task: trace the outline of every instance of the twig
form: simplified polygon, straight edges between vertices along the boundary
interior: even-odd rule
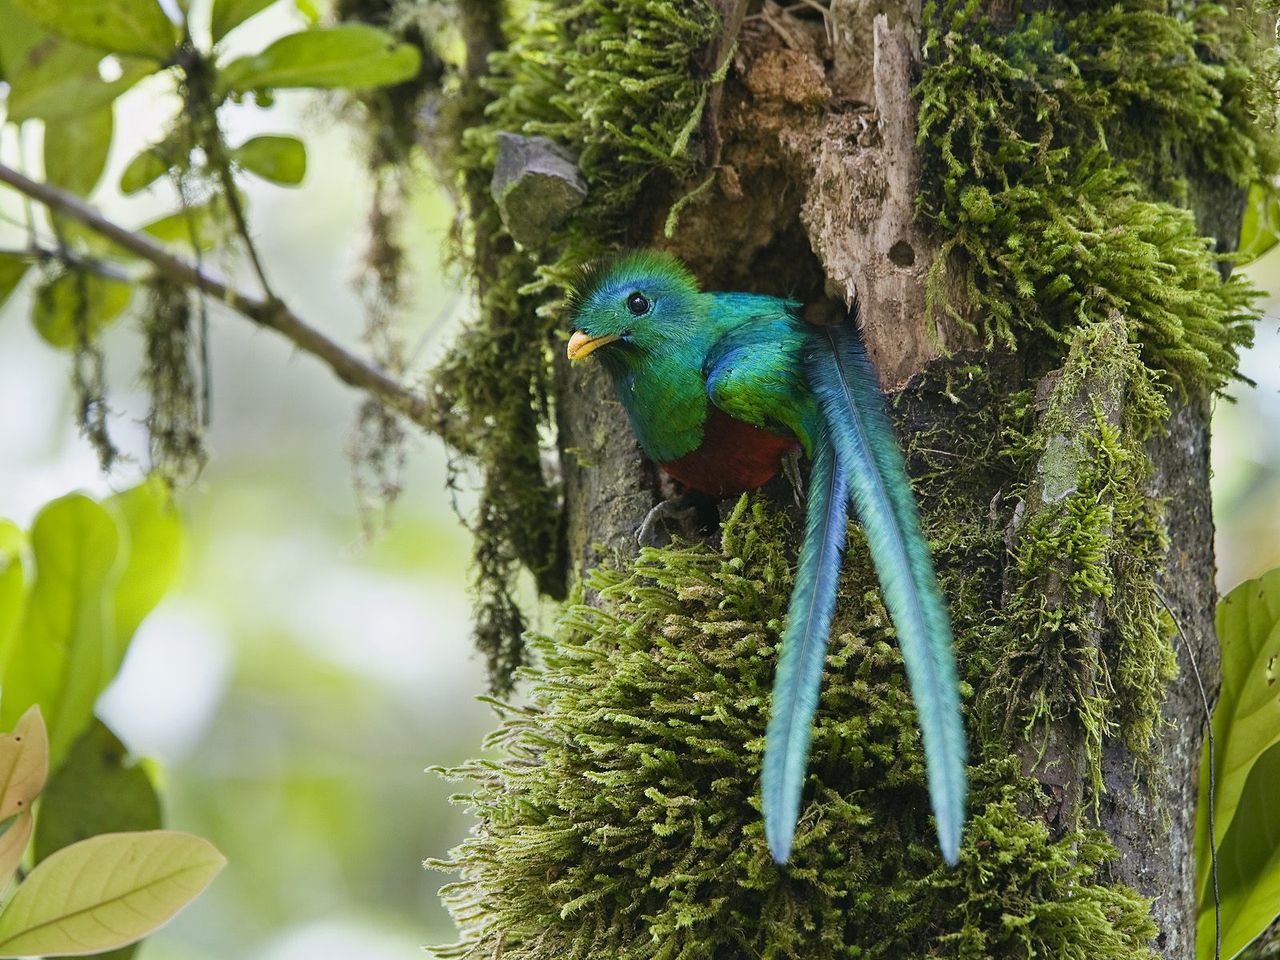
[[[1207,725],[1208,765],[1208,808],[1207,813],[1210,850],[1212,887],[1214,900],[1215,934],[1214,960],[1221,960],[1221,905],[1219,883],[1217,850],[1215,838],[1215,796],[1216,788],[1214,768],[1215,758],[1215,746],[1212,725],[1212,714],[1195,655],[1179,621],[1163,592],[1157,589],[1157,594],[1173,622],[1186,651],[1201,698]]]
[[[402,383],[377,366],[349,351],[322,332],[306,323],[281,300],[250,297],[170,251],[157,241],[118,225],[76,196],[51,185],[33,180],[7,165],[0,164],[0,181],[49,208],[78,222],[135,255],[152,263],[159,271],[204,293],[264,327],[272,329],[284,336],[298,348],[325,363],[338,378],[348,385],[365,391],[424,428],[434,430],[429,402],[425,396]]]

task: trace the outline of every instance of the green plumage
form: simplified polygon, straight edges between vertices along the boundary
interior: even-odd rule
[[[806,528],[776,674],[761,786],[767,840],[776,861],[788,862],[800,813],[810,739],[835,601],[850,499],[864,527],[886,604],[896,627],[920,720],[941,849],[949,864],[957,859],[965,803],[965,748],[949,620],[920,527],[909,479],[870,365],[850,321],[839,327],[817,327],[801,319],[795,301],[739,293],[702,293],[684,267],[667,255],[645,250],[587,273],[572,301],[575,330],[568,347],[571,360],[597,353],[611,375],[639,442],[647,454],[684,485],[718,495],[758,487],[775,475],[787,450],[802,448],[812,462],[806,512]]]

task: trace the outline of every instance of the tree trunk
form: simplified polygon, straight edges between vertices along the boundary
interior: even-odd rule
[[[742,848],[755,844],[749,884],[733,894],[697,888],[685,928],[662,926],[660,908],[642,909],[657,888],[662,859],[631,876],[625,852],[605,852],[632,824],[609,825],[568,798],[575,777],[592,781],[594,763],[607,791],[627,792],[626,754],[601,745],[618,735],[632,752],[643,748],[643,702],[634,736],[599,726],[610,711],[626,712],[603,682],[579,671],[640,670],[614,650],[616,627],[577,607],[557,636],[545,641],[532,712],[510,719],[505,741],[519,759],[501,773],[471,766],[458,772],[474,783],[479,838],[461,847],[452,867],[463,871],[455,901],[468,941],[456,949],[487,949],[518,956],[1143,955],[1144,945],[1168,960],[1191,960],[1195,950],[1194,804],[1205,717],[1191,657],[1207,685],[1215,676],[1213,527],[1208,485],[1208,394],[1221,385],[1245,320],[1204,250],[1166,272],[1205,303],[1187,310],[1219,324],[1228,355],[1191,369],[1177,359],[1179,344],[1151,332],[1149,297],[1129,277],[1164,249],[1125,252],[1121,266],[1053,268],[1039,278],[1017,258],[1027,250],[982,248],[1017,210],[1047,209],[1029,249],[1072,215],[1069,191],[1027,200],[1019,182],[1001,183],[992,143],[1016,135],[1030,141],[1022,169],[1075,170],[1096,145],[1066,120],[1036,145],[1017,124],[1036,114],[1036,97],[1060,95],[1029,73],[1009,83],[1030,105],[998,103],[985,120],[991,142],[946,141],[946,122],[936,121],[919,142],[921,100],[934,116],[970,116],[928,98],[941,89],[958,101],[970,92],[945,71],[988,49],[1016,64],[1014,49],[976,40],[1041,29],[1087,32],[1078,12],[1025,13],[998,2],[982,22],[951,6],[933,11],[933,43],[922,58],[923,14],[912,0],[833,0],[819,17],[810,7],[719,0],[726,29],[738,32],[735,47],[721,34],[689,69],[712,74],[720,51],[734,50],[724,86],[714,89],[695,141],[713,178],[651,178],[625,212],[629,245],[662,245],[682,257],[707,287],[791,295],[824,310],[847,309],[856,295],[863,335],[895,414],[955,621],[976,785],[971,835],[994,823],[1004,797],[1027,819],[978,839],[964,851],[967,863],[991,857],[980,882],[903,857],[912,880],[861,873],[856,885],[897,882],[933,904],[872,944],[872,921],[833,938],[818,920],[796,940],[765,926],[735,947],[700,929],[698,905],[750,915],[775,909],[784,889],[805,903],[799,866],[790,877],[770,873],[750,823],[760,744],[743,741]],[[567,523],[567,557],[573,579],[600,563],[620,564],[634,581],[607,580],[604,599],[593,599],[633,626],[653,607],[652,636],[674,636],[698,615],[679,605],[706,585],[684,588],[674,572],[691,557],[677,550],[634,568],[635,531],[652,505],[673,491],[639,450],[603,371],[589,362],[570,369],[553,337],[555,420]],[[1083,234],[1143,233],[1138,212],[1195,231],[1155,197],[1181,174],[1191,174],[1201,227],[1226,250],[1238,233],[1244,195],[1238,170],[1210,175],[1194,141],[1171,146],[1183,168],[1143,166],[1145,154],[1102,154],[1149,183],[1134,213],[1128,186],[1079,186]],[[1019,898],[1067,904],[1075,887],[1041,888],[1041,874],[998,858],[999,836],[1036,836],[1034,857],[1080,849],[1080,828],[1100,828],[1115,855],[1090,859],[1076,882],[1149,896],[1154,928],[1128,918],[1127,906],[1107,913],[1106,931],[1049,932],[1029,918],[1024,935],[1000,924],[1025,907]],[[858,570],[869,570],[856,536],[847,563],[842,625],[853,636],[835,647],[824,684],[862,661],[884,615]],[[824,758],[815,739],[815,823],[838,822],[823,787],[862,796],[826,774],[864,748],[847,740]],[[1137,110],[1106,115],[1108,144],[1151,136],[1151,117]],[[740,541],[734,504],[724,504],[726,556]],[[590,895],[556,892],[591,863]],[[690,710],[713,728],[711,701],[689,688]],[[648,794],[654,806],[669,802],[676,773]],[[762,733],[766,704],[758,698],[746,711]],[[1028,173],[1025,190],[1064,190]],[[1080,241],[1070,263],[1087,263],[1094,249]],[[1060,71],[1062,48],[1035,50]],[[901,844],[925,844],[921,835],[883,833]],[[530,836],[557,826],[536,855]]]

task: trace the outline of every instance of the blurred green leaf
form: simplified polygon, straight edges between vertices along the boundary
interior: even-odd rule
[[[0,700],[0,728],[12,728],[26,708],[39,703],[49,728],[51,767],[56,768],[72,742],[89,723],[96,698],[110,678],[102,675],[103,651],[109,628],[108,592],[119,547],[116,527],[108,512],[85,496],[74,494],[49,502],[35,518],[30,536],[36,571],[16,639],[11,645],[3,674],[3,696]]]
[[[0,0],[0,23],[4,23],[5,29],[0,30],[0,78],[8,79],[11,74],[18,70],[27,58],[32,48],[44,38],[44,32],[15,9],[12,0]]]
[[[0,700],[0,728],[12,726],[20,710],[39,703],[49,723],[54,768],[90,721],[95,700],[117,673],[133,634],[171,585],[179,561],[182,537],[178,516],[163,482],[154,478],[106,499],[101,505],[79,494],[52,501],[38,515],[29,534],[36,575],[2,666],[4,695]],[[21,534],[10,524],[0,523],[0,599],[5,600],[9,571],[18,569],[16,602],[0,604],[0,631],[21,601],[21,564],[3,565],[5,544]]]
[[[320,12],[318,7],[310,0],[295,0],[295,7],[300,14],[304,17],[308,24],[313,26],[319,22],[320,18]]]
[[[36,330],[47,343],[59,349],[71,349],[77,344],[80,325],[90,340],[121,314],[131,299],[134,286],[123,281],[81,272],[67,272],[40,286],[36,292],[32,317]]]
[[[131,195],[144,189],[169,172],[169,165],[158,154],[156,146],[149,146],[136,155],[126,167],[120,178],[119,187],[123,194]]]
[[[1219,871],[1222,929],[1221,956],[1229,960],[1265,931],[1280,914],[1280,803],[1276,803],[1280,774],[1280,744],[1267,750],[1252,765],[1234,817],[1219,850]],[[1212,960],[1215,946],[1213,901],[1210,893],[1209,903],[1202,903],[1197,926],[1197,956],[1203,960]]]
[[[1254,183],[1250,188],[1239,240],[1238,250],[1241,260],[1245,262],[1255,259],[1270,250],[1280,239],[1280,196],[1275,187],[1269,184]]]
[[[311,29],[283,36],[257,55],[235,59],[221,71],[220,83],[227,91],[244,93],[262,89],[304,87],[327,88],[369,88],[398,83],[412,78],[419,70],[420,54],[414,46],[400,42],[383,30],[363,24],[348,24],[334,27]]]
[[[107,652],[105,663],[107,672],[114,675],[119,669],[129,642],[145,617],[153,610],[170,588],[177,574],[183,542],[180,518],[166,482],[156,477],[104,500],[103,505],[116,519],[122,535],[125,560],[113,595],[113,624],[116,648]]]
[[[35,836],[35,860],[40,863],[62,848],[100,834],[158,829],[161,824],[160,801],[150,778],[141,766],[128,763],[127,749],[104,723],[95,719],[90,727],[73,744],[64,763],[49,781],[42,795],[40,816]]]
[[[212,42],[215,44],[238,26],[273,4],[277,0],[214,0],[211,15],[211,26]]]
[[[215,246],[224,232],[219,213],[224,207],[217,201],[207,201],[161,217],[141,227],[141,231],[164,243],[192,245],[193,233],[201,249],[206,250]]]
[[[25,0],[12,0],[19,10],[32,21],[64,39],[112,53],[129,54],[165,61],[173,54],[178,38],[176,29],[155,0]]]
[[[21,528],[9,520],[0,518],[0,567],[7,560],[13,558],[20,558],[27,547],[27,539]]]
[[[45,123],[43,152],[45,176],[48,181],[82,197],[88,196],[97,184],[106,165],[114,131],[113,105],[109,103],[71,123]]]
[[[103,58],[102,52],[51,35],[20,13],[13,0],[0,0],[0,60],[11,88],[6,102],[7,119],[17,122],[38,118],[48,121],[61,121],[100,109],[154,70],[155,63],[127,57],[117,57],[122,75],[111,83],[101,80],[99,65]]]
[[[1213,771],[1215,830],[1210,838],[1208,826],[1208,795],[1210,779],[1206,745],[1200,780],[1196,841],[1198,896],[1202,919],[1207,909],[1212,927],[1211,842],[1220,848],[1237,815],[1246,817],[1245,823],[1258,822],[1256,810],[1245,813],[1241,803],[1252,768],[1264,754],[1280,742],[1280,569],[1235,587],[1218,605],[1216,621],[1222,652],[1222,685],[1212,720],[1215,748]],[[1202,925],[1198,937],[1203,944],[1205,933]],[[1210,949],[1212,953],[1212,929],[1209,929]]]
[[[231,152],[232,159],[245,169],[263,178],[282,185],[297,185],[303,181],[306,170],[306,152],[304,144],[296,138],[290,136],[264,135],[252,138]]]
[[[9,648],[21,619],[25,601],[26,583],[22,555],[26,548],[25,537],[20,529],[10,521],[0,519],[0,671],[7,660]]]
[[[30,265],[30,261],[27,255],[20,252],[0,251],[0,308],[2,308],[25,274]]]
[[[62,956],[101,952],[132,943],[158,928],[207,887],[226,861],[209,842],[188,834],[166,831],[100,835],[63,849],[36,866],[0,915],[0,957]]]

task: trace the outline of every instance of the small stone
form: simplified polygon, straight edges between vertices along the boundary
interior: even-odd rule
[[[502,132],[498,136],[498,154],[490,189],[504,224],[516,242],[524,246],[536,245],[547,238],[587,196],[587,185],[573,158],[561,147],[546,137],[536,136],[531,137]]]

